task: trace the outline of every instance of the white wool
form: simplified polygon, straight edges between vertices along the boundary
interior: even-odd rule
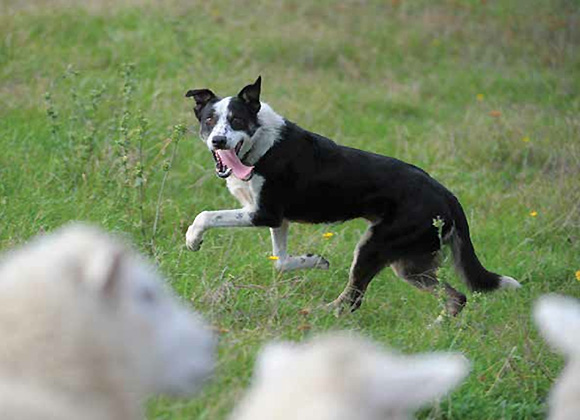
[[[20,249],[6,254],[0,262],[0,402],[0,418],[31,419],[142,419],[141,403],[148,395],[160,393],[182,395],[195,391],[210,373],[213,365],[214,338],[200,319],[163,287],[161,279],[152,267],[118,240],[94,228],[81,225],[73,225],[36,240]]]
[[[550,397],[550,410],[548,418],[552,420],[578,420],[580,411],[580,302],[574,298],[554,295],[548,295],[540,298],[536,304],[534,312],[535,321],[541,332],[549,343],[567,358],[566,366],[552,389]]]
[[[469,369],[467,360],[460,354],[433,354],[406,356],[391,353],[358,336],[341,333],[319,337],[303,344],[279,343],[269,345],[259,355],[253,384],[230,418],[232,420],[295,420],[383,420],[408,419],[413,411],[444,395],[465,377]]]

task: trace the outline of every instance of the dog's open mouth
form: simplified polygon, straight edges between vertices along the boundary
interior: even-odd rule
[[[226,166],[223,162],[221,158],[216,152],[212,150],[211,152],[216,163],[216,173],[218,177],[222,178],[226,178],[230,176],[232,172],[232,170]]]
[[[219,178],[227,178],[233,173],[237,178],[244,181],[248,181],[252,176],[254,167],[244,165],[239,158],[238,154],[244,144],[242,139],[235,147],[234,149],[223,149],[212,151],[213,156],[216,163],[216,172]]]

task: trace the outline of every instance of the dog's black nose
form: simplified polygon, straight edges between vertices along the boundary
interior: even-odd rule
[[[216,149],[224,149],[226,146],[227,142],[227,138],[224,136],[214,136],[212,140],[212,144],[215,150]]]

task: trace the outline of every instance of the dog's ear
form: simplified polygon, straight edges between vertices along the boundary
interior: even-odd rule
[[[253,112],[257,114],[261,107],[260,103],[261,83],[261,76],[259,76],[256,81],[252,84],[246,86],[239,92],[238,97],[248,105]]]
[[[211,90],[207,89],[196,89],[192,90],[188,90],[184,97],[193,97],[196,103],[194,110],[196,116],[200,121],[201,111],[212,99],[218,98]]]

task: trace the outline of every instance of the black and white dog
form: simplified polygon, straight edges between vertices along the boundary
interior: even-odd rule
[[[225,179],[230,191],[244,207],[236,210],[202,211],[186,232],[186,246],[193,251],[199,250],[205,230],[216,227],[270,227],[276,268],[282,271],[306,268],[328,269],[329,263],[323,257],[311,254],[291,256],[286,251],[289,222],[328,223],[363,218],[369,221],[369,228],[356,247],[347,287],[332,304],[339,308],[357,309],[371,280],[385,265],[390,265],[398,276],[419,288],[433,292],[437,289],[438,252],[443,244],[451,244],[456,268],[472,290],[487,291],[503,287],[512,288],[521,286],[515,279],[485,270],[476,255],[470,237],[467,220],[459,201],[451,192],[421,169],[396,159],[339,145],[320,135],[305,130],[274,112],[270,106],[260,101],[261,77],[255,83],[244,87],[237,96],[220,98],[208,89],[189,90],[185,95],[195,99],[194,113],[201,124],[200,135],[215,158],[217,175]],[[459,313],[466,303],[466,296],[444,283],[448,312],[453,315]],[[437,228],[434,219],[443,222]]]

